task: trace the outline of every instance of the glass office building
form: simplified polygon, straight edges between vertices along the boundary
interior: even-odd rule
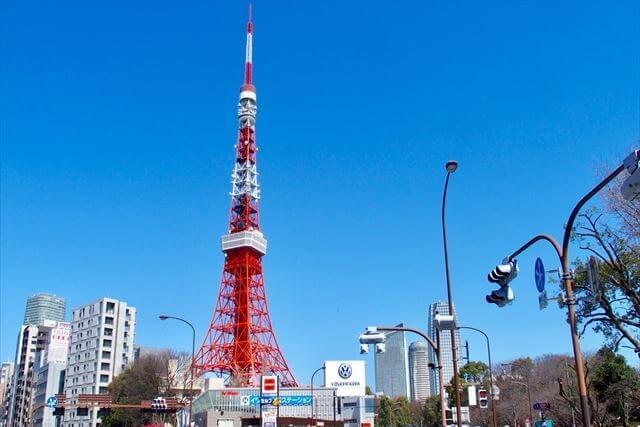
[[[451,331],[442,331],[440,338],[441,355],[443,367],[443,376],[445,385],[451,382],[454,374],[453,365]],[[435,314],[448,315],[449,309],[447,301],[439,301],[429,305],[428,322],[428,332],[435,343],[436,341]],[[430,377],[430,381],[431,395],[439,395],[438,373],[435,371]],[[457,329],[454,333],[455,340],[458,351],[458,365],[460,366],[460,356],[462,353],[460,350],[460,335]],[[433,350],[429,347],[429,362],[437,366],[437,359]],[[456,315],[455,307],[454,305],[452,315]]]
[[[397,331],[386,333],[386,351],[383,353],[375,353],[375,366],[376,392],[381,393],[389,397],[410,397],[409,390],[407,350],[405,336],[404,332]],[[403,326],[402,324],[397,326]]]
[[[23,325],[44,325],[44,320],[48,320],[56,322],[61,322],[65,321],[66,305],[65,299],[51,294],[40,293],[30,296],[27,300]]]

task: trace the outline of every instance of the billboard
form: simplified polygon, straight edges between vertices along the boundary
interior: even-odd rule
[[[66,362],[70,338],[71,326],[69,322],[57,322],[56,327],[52,328],[50,332],[50,336],[48,346],[47,362]]]
[[[261,394],[265,396],[274,395],[278,395],[278,377],[274,375],[263,375],[261,378]]]
[[[365,378],[365,366],[364,361],[357,361],[349,360],[345,361],[325,361],[325,387],[337,388],[336,396],[364,396],[366,383]]]

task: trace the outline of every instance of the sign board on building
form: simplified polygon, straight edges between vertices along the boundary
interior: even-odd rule
[[[365,388],[366,384],[365,377],[365,366],[364,361],[325,361],[325,387],[337,388],[336,395],[341,397],[346,396],[350,397],[355,396],[365,396]]]
[[[261,377],[261,395],[266,396],[272,395],[274,396],[278,394],[278,377],[274,375],[265,375]]]
[[[70,339],[71,325],[67,322],[57,322],[56,326],[51,329],[48,347],[47,362],[66,362],[67,360],[68,348]]]
[[[243,406],[259,406],[263,405],[282,406],[309,406],[312,402],[312,398],[310,395],[292,396],[268,397],[261,397],[257,395],[246,395],[241,397],[240,404]]]
[[[264,407],[261,412],[261,423],[262,427],[277,427],[277,409]]]

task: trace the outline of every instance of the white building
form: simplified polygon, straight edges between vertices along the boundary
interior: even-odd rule
[[[431,395],[429,378],[431,373],[428,364],[428,344],[422,341],[417,341],[410,344],[409,349],[409,372],[411,399],[415,401],[424,401]]]
[[[102,299],[74,309],[72,313],[71,332],[64,389],[67,403],[76,404],[79,394],[96,394],[107,393],[107,387],[114,377],[120,374],[129,363],[134,362],[134,341],[136,318],[136,309],[127,305],[127,303],[110,298]],[[96,409],[89,409],[89,416],[78,416],[75,409],[65,411],[63,427],[96,427],[99,423]]]
[[[7,361],[8,362],[3,362],[0,368],[0,427],[4,427],[6,424],[8,415],[9,397],[12,382],[13,378],[14,364],[15,363]]]
[[[35,358],[32,388],[32,402],[33,406],[32,427],[56,427],[60,425],[60,419],[53,416],[53,410],[46,407],[46,399],[63,392],[63,385],[70,335],[70,323],[58,321],[55,327],[51,327],[46,337],[47,341],[44,349],[37,352]]]
[[[17,342],[15,362],[8,407],[7,426],[12,427],[21,427],[29,425],[31,413],[31,386],[33,374],[33,367],[35,360],[35,356],[38,349],[39,329],[37,325],[23,325],[20,329]]]

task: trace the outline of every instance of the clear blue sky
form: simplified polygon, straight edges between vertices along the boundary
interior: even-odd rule
[[[638,1],[577,2],[307,2],[258,0],[255,4],[255,80],[258,90],[258,134],[262,224],[270,249],[263,261],[272,320],[282,349],[300,383],[308,383],[311,372],[326,359],[359,358],[356,338],[366,325],[399,323],[426,328],[427,304],[445,296],[439,213],[445,161],[455,157],[461,164],[450,185],[448,224],[454,296],[462,323],[483,328],[492,335],[495,360],[571,350],[564,313],[554,306],[539,312],[532,268],[536,256],[542,256],[550,269],[557,265],[551,250],[542,244],[522,257],[515,304],[502,310],[484,303],[487,271],[518,245],[539,231],[559,234],[574,202],[597,181],[596,171],[602,164],[616,165],[639,140],[639,10]],[[4,1],[1,13],[2,164],[1,303],[1,358],[11,359],[27,295],[47,291],[66,297],[70,308],[108,294],[138,307],[137,342],[144,346],[190,349],[190,336],[182,324],[157,321],[162,311],[193,320],[201,340],[214,307],[223,259],[218,238],[226,231],[238,92],[242,79],[246,1],[164,1],[40,2]],[[483,341],[468,335],[474,360],[484,357]],[[591,335],[582,340],[585,350],[597,349],[602,338]]]

